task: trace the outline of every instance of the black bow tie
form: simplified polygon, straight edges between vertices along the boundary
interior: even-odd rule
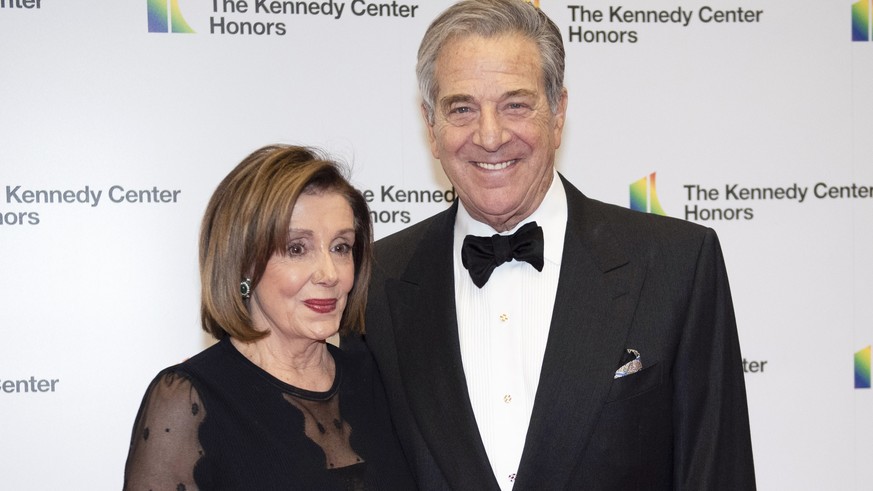
[[[527,262],[539,271],[543,269],[544,261],[543,257],[544,243],[542,228],[533,221],[523,226],[513,234],[508,236],[496,234],[490,237],[466,236],[463,242],[461,254],[464,267],[468,270],[474,284],[480,288],[484,286],[495,268],[500,265],[513,259]]]

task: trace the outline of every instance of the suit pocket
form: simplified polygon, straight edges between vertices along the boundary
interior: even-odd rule
[[[611,403],[635,397],[643,394],[658,387],[662,382],[662,364],[656,363],[646,368],[633,374],[620,378],[614,379],[605,403]]]

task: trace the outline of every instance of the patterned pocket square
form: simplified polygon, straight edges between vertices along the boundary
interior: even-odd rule
[[[637,350],[628,348],[626,351],[627,353],[626,358],[631,356],[634,358],[621,366],[615,373],[614,378],[620,378],[637,372],[642,369],[641,356]]]

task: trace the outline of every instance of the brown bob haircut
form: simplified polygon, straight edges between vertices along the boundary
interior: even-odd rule
[[[242,279],[250,278],[253,290],[258,284],[271,257],[276,253],[285,254],[291,217],[296,201],[301,194],[336,193],[346,198],[353,212],[355,236],[353,251],[355,280],[341,319],[339,333],[363,332],[365,308],[372,262],[372,227],[367,203],[361,193],[350,184],[339,164],[312,148],[286,145],[270,145],[257,150],[248,156],[221,181],[209,201],[201,226],[199,249],[199,259],[201,282],[201,327],[218,339],[228,336],[247,342],[265,337],[269,333],[255,330],[246,303],[239,292]]]

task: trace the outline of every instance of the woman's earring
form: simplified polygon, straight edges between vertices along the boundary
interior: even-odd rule
[[[243,299],[245,300],[250,298],[252,289],[251,279],[245,278],[240,284],[240,293]]]

